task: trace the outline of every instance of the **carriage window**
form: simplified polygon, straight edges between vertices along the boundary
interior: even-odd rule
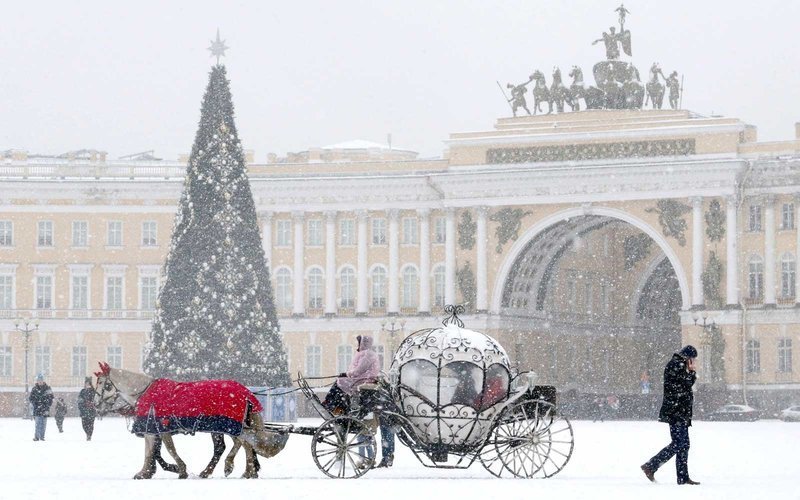
[[[400,382],[418,392],[435,404],[437,395],[437,367],[432,363],[425,360],[414,360],[402,365],[400,373]]]
[[[508,393],[510,383],[510,379],[508,371],[502,364],[493,364],[486,370],[486,377],[483,389],[483,399],[481,403],[481,409],[489,408],[506,397]]]
[[[482,372],[481,368],[469,362],[459,362],[448,363],[441,371],[440,382],[440,405],[453,404],[467,405],[476,408],[480,405],[480,390],[483,380]]]

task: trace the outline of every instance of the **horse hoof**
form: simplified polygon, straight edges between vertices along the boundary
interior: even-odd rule
[[[133,479],[138,480],[144,479],[148,479],[152,478],[152,474],[144,473],[140,472],[135,475],[134,475]]]
[[[205,471],[202,471],[198,476],[198,477],[203,479],[208,478],[210,474]]]
[[[187,479],[188,477],[188,473],[184,471],[184,472],[179,473],[178,477],[180,478],[178,479]]]

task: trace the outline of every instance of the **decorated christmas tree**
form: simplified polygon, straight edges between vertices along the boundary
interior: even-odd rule
[[[216,64],[212,69],[202,105],[200,122],[191,154],[165,269],[165,281],[160,291],[144,371],[153,376],[183,380],[206,379],[234,379],[251,386],[275,386],[289,383],[286,354],[281,340],[269,274],[265,260],[242,149],[235,126],[232,99],[224,65]]]

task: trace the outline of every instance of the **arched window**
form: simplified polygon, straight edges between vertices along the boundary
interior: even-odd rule
[[[341,270],[340,277],[340,304],[342,308],[354,308],[355,304],[355,284],[356,278],[354,269],[350,267],[346,267]]]
[[[417,272],[414,268],[409,266],[404,269],[402,275],[402,303],[401,307],[406,308],[415,308],[418,304],[418,279]]]
[[[292,307],[292,278],[290,270],[283,268],[276,271],[275,275],[276,287],[276,297],[277,307],[280,309],[288,309]]]
[[[372,307],[386,307],[386,288],[387,274],[385,268],[381,267],[375,267],[371,273],[372,287]]]
[[[787,252],[782,256],[781,263],[781,297],[785,299],[795,299],[795,259],[793,255]]]
[[[746,371],[749,373],[756,373],[760,372],[760,342],[757,340],[749,340],[746,345]]]
[[[761,300],[763,297],[763,259],[758,256],[751,256],[749,263],[748,283],[749,287],[748,292],[748,297],[753,300]]]
[[[435,306],[445,306],[445,270],[444,266],[437,266],[433,271],[433,279],[434,301]]]
[[[308,307],[312,309],[317,309],[322,307],[323,303],[323,273],[321,269],[317,268],[312,268],[308,274]]]

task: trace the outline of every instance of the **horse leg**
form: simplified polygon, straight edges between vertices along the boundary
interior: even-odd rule
[[[255,454],[252,446],[245,442],[243,445],[245,449],[246,457],[246,468],[245,472],[242,476],[242,478],[258,478],[258,474],[256,470],[255,471],[254,460]]]
[[[211,433],[211,435],[213,446],[213,455],[210,461],[204,470],[200,473],[199,477],[204,478],[209,477],[213,472],[222,455],[225,450],[225,446],[223,434],[219,433]]]
[[[172,435],[168,433],[161,434],[163,443],[166,448],[175,461],[178,469],[178,474],[180,479],[184,479],[188,477],[186,470],[186,465],[184,461],[180,458],[175,447],[172,437]]]
[[[138,473],[134,475],[134,479],[151,479],[155,472],[155,465],[153,457],[155,440],[155,436],[148,434],[144,436],[145,446],[145,450],[144,463],[142,468]]]
[[[234,459],[239,449],[242,445],[242,442],[239,438],[233,437],[233,446],[231,450],[228,454],[225,460],[224,473],[226,478],[232,473],[234,466]]]

